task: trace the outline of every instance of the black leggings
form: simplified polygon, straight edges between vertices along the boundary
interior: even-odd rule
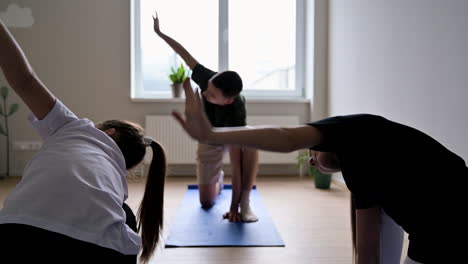
[[[79,240],[57,233],[32,226],[20,224],[0,224],[0,263],[106,263],[137,264],[137,255],[125,255],[112,249],[106,248],[87,242]],[[132,230],[136,231],[136,221],[135,216],[128,205],[124,204],[123,207],[127,216],[127,223]]]

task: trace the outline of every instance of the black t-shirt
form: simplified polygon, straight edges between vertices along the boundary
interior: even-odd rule
[[[468,250],[466,235],[468,235],[468,219],[466,215],[468,206],[468,170],[464,160],[424,133],[413,128],[387,120],[383,117],[365,114],[332,117],[308,124],[319,129],[323,135],[323,143],[310,149],[325,152],[333,152],[337,155],[343,176],[347,186],[353,195],[357,209],[379,206],[409,234],[410,243],[409,254],[415,260],[427,260],[437,255],[428,256],[428,254],[439,254],[428,252],[436,243],[440,250],[442,243],[448,243],[447,248],[455,247]],[[458,236],[465,241],[460,244],[451,243]],[[441,242],[439,238],[450,241]]]
[[[203,100],[206,113],[213,127],[225,127],[246,126],[246,117],[245,98],[240,95],[235,97],[233,103],[226,105],[219,105],[213,104],[207,101],[203,95]],[[201,91],[205,91],[207,88],[209,79],[213,77],[217,73],[199,64],[197,64],[192,71],[192,78],[200,87]]]

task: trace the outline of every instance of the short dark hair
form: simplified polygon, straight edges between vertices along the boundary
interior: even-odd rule
[[[237,73],[233,71],[224,71],[215,76],[212,80],[213,85],[220,89],[225,97],[232,97],[230,98],[237,96],[242,91],[243,83],[242,85],[242,80],[238,73]]]

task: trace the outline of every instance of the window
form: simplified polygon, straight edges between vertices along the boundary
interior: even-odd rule
[[[154,33],[152,16],[157,9],[160,18],[161,30],[183,45],[199,62],[214,70],[234,70],[240,74],[244,83],[243,94],[250,98],[297,98],[303,96],[304,38],[304,0],[237,0],[233,1],[223,0],[205,0],[201,1],[185,0],[172,1],[154,0],[133,0],[132,5],[132,98],[170,98],[170,83],[168,76],[171,67],[177,67],[183,62],[167,44]]]

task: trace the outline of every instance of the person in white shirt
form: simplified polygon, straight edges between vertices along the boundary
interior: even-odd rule
[[[44,141],[42,147],[26,166],[20,182],[8,196],[0,213],[0,264],[13,258],[18,264],[33,256],[36,263],[64,263],[58,256],[63,255],[68,257],[67,262],[96,263],[136,263],[138,255],[141,249],[140,262],[146,264],[158,243],[163,225],[163,201],[166,164],[165,153],[159,143],[145,136],[142,127],[127,121],[111,120],[96,125],[88,119],[80,119],[49,91],[35,73],[20,47],[0,19],[0,66],[9,84],[31,111],[29,119],[35,129]],[[144,196],[138,211],[138,224],[132,211],[124,202],[128,195],[126,171],[141,162],[149,145],[152,149],[153,156],[148,175]]]

